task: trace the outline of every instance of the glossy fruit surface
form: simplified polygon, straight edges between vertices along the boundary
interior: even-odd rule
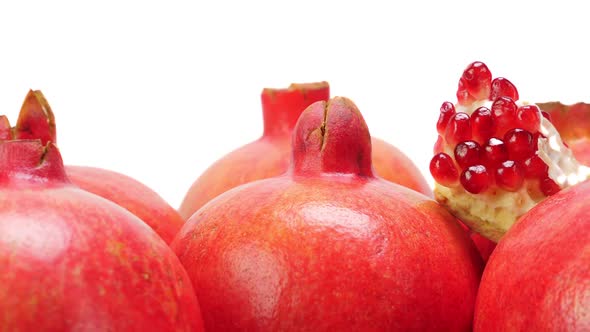
[[[186,273],[175,255],[161,238],[138,218],[114,203],[76,187],[69,182],[58,149],[51,143],[44,145],[38,140],[10,140],[0,142],[0,326],[7,331],[202,331],[202,320],[198,303]]]
[[[330,90],[327,81],[318,83],[292,84],[288,89],[273,89],[267,88],[262,91],[261,100],[264,125],[264,131],[262,137],[235,150],[218,160],[200,175],[188,191],[178,211],[187,220],[192,214],[209,201],[220,194],[239,185],[258,180],[280,175],[287,171],[291,156],[291,138],[294,127],[302,111],[308,106],[317,101],[327,101],[330,96]],[[432,190],[417,167],[407,156],[394,146],[378,138],[372,138],[373,156],[373,165],[378,175],[387,180],[410,188],[430,196],[432,195]]]
[[[304,111],[296,126],[293,137],[293,157],[289,172],[280,176],[240,186],[221,195],[194,214],[171,244],[191,278],[203,310],[205,325],[209,331],[247,330],[252,331],[366,331],[444,330],[467,331],[471,329],[472,311],[482,263],[472,242],[450,214],[428,197],[409,189],[375,177],[371,163],[371,137],[362,116],[351,100],[339,97],[327,101],[316,102]]]

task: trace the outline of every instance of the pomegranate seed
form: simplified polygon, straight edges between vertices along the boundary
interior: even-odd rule
[[[518,100],[519,98],[518,92],[516,87],[506,78],[498,77],[493,80],[491,84],[491,90],[489,100],[494,101],[500,97],[507,97],[513,100]]]
[[[551,122],[552,121],[551,116],[548,112],[544,111],[541,111],[542,116]]]
[[[508,191],[516,191],[521,188],[524,180],[523,172],[520,166],[515,162],[511,160],[507,160],[501,164],[496,171],[496,182],[500,188],[502,188]]]
[[[553,180],[547,177],[540,181],[540,188],[542,192],[545,196],[550,196],[560,191],[561,189]]]
[[[485,166],[481,165],[474,165],[467,168],[461,175],[460,181],[465,190],[471,193],[476,194],[480,193],[484,191],[489,187],[490,181],[490,177],[487,170]]]
[[[457,94],[458,99],[461,104],[469,104],[474,100],[480,100],[485,99],[489,96],[491,85],[492,76],[487,66],[482,62],[477,61],[470,64],[464,71],[459,83]]]
[[[498,166],[508,158],[508,153],[505,145],[503,141],[494,137],[490,138],[483,148],[483,157],[484,165],[491,169]]]
[[[473,141],[465,141],[460,143],[455,147],[454,152],[455,159],[461,168],[466,168],[470,166],[475,165],[480,163],[481,155],[481,147],[477,142]]]
[[[440,135],[444,135],[445,132],[448,124],[451,119],[455,114],[455,109],[454,105],[450,102],[444,102],[441,107],[440,109],[440,113],[439,118],[437,124],[437,130]]]
[[[471,121],[472,133],[474,140],[482,144],[486,142],[493,135],[495,131],[495,123],[494,123],[491,111],[485,107],[480,107],[475,110],[471,116]]]
[[[524,174],[526,178],[541,178],[547,176],[548,169],[548,165],[536,154],[531,157],[525,160],[523,164],[523,168]]]
[[[505,133],[511,129],[516,128],[516,118],[517,106],[511,98],[505,97],[500,97],[495,100],[491,107],[492,116],[496,125],[496,134],[501,137]]]
[[[445,134],[445,139],[448,144],[452,146],[456,145],[457,143],[471,139],[471,132],[470,119],[469,115],[463,112],[457,112],[449,122]]]
[[[447,154],[443,153],[438,153],[431,159],[430,166],[430,171],[432,175],[436,182],[444,186],[450,186],[456,183],[458,179],[458,172],[451,157]]]
[[[536,149],[536,142],[533,141],[533,135],[529,132],[523,129],[519,128],[515,128],[507,132],[504,137],[504,141],[508,152],[508,156],[511,160],[520,161],[525,160],[533,155]]]
[[[539,130],[540,126],[541,117],[539,108],[535,105],[526,105],[518,108],[517,113],[517,126],[526,130],[533,133],[537,132]]]

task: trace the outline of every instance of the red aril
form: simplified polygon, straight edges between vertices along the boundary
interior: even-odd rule
[[[167,242],[171,241],[184,222],[178,213],[154,191],[138,181],[125,175],[105,169],[77,166],[66,166],[66,171],[70,180],[77,186],[114,202],[136,215],[152,228]],[[4,125],[0,124],[0,139],[39,139],[44,145],[48,142],[56,143],[56,134],[55,117],[47,101],[41,92],[31,90],[26,97],[21,109],[16,126],[12,128],[9,135],[4,134],[2,138],[2,127],[10,126],[7,121],[3,121]]]
[[[52,142],[44,146],[40,140],[22,139],[0,141],[0,327],[5,331],[203,331],[200,309],[189,279],[177,258],[164,241],[138,218],[121,207],[107,200],[78,188],[69,182],[58,150]]]
[[[472,307],[478,283],[481,260],[467,235],[444,208],[422,194],[376,177],[371,164],[371,138],[365,120],[351,100],[338,98],[314,103],[303,112],[294,129],[291,167],[283,175],[243,185],[222,194],[192,215],[171,244],[190,276],[202,307],[206,329],[213,331],[355,331],[430,330],[467,331],[471,329]]]
[[[587,181],[561,191],[541,202],[520,218],[502,238],[490,258],[485,269],[478,294],[474,324],[474,331],[590,331],[590,211],[587,206],[590,199],[590,182]]]
[[[471,117],[471,126],[454,126],[451,118],[445,136],[440,137],[436,144],[437,152],[432,160],[439,158],[439,153],[445,153],[454,159],[446,163],[459,166],[460,182],[439,181],[435,173],[435,198],[471,229],[494,241],[498,241],[518,218],[540,201],[564,188],[585,180],[590,173],[590,169],[581,166],[561,139],[548,114],[543,114],[538,106],[521,102],[515,85],[503,78],[492,79],[489,69],[479,61],[468,66],[459,82],[457,93],[458,99],[454,107],[456,113]],[[476,149],[473,141],[480,145],[481,149]],[[465,82],[480,82],[468,86]]]
[[[317,101],[325,101],[329,99],[330,93],[328,82],[320,83],[292,84],[288,89],[273,89],[267,88],[262,91],[261,98],[264,127],[263,135],[257,140],[235,150],[218,160],[202,173],[189,189],[179,209],[180,213],[185,220],[206,203],[223,192],[242,184],[279,175],[287,171],[291,150],[291,135],[296,122],[302,111],[308,106]],[[373,162],[377,175],[387,180],[407,187],[431,196],[432,191],[425,179],[413,162],[397,148],[377,138],[372,138]]]

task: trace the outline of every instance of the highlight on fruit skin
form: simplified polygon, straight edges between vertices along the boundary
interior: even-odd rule
[[[438,136],[430,166],[430,171],[435,181],[435,198],[472,229],[492,240],[497,242],[516,220],[539,202],[562,189],[583,182],[590,176],[590,169],[580,164],[563,142],[548,113],[541,111],[537,105],[521,101],[516,86],[506,78],[500,77],[493,78],[489,69],[484,63],[477,61],[467,66],[459,80],[456,103],[447,101],[442,104],[438,121],[436,125]]]

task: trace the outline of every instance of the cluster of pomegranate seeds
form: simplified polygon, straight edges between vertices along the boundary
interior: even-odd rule
[[[457,93],[458,104],[457,108],[450,102],[444,102],[441,107],[437,128],[439,137],[430,166],[431,174],[438,183],[448,187],[460,184],[467,191],[474,194],[482,193],[494,185],[507,191],[517,191],[522,188],[526,180],[537,180],[540,191],[548,197],[560,190],[559,186],[548,177],[548,168],[544,161],[537,155],[538,139],[543,136],[540,132],[541,116],[548,117],[547,113],[541,112],[536,105],[528,105],[518,106],[516,102],[519,98],[517,88],[506,78],[493,78],[487,66],[480,62],[473,62],[464,72],[459,82]],[[486,100],[492,103],[489,107],[481,106]],[[468,109],[475,105],[476,109],[470,113]]]

